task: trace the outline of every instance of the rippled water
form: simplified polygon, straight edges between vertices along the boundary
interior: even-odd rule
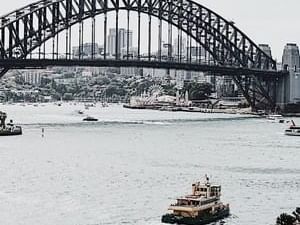
[[[300,203],[300,138],[282,135],[287,124],[271,123],[263,119],[220,114],[177,113],[141,110],[128,110],[116,105],[108,108],[97,107],[86,110],[86,114],[100,118],[99,122],[93,123],[80,122],[84,116],[76,114],[76,110],[83,109],[83,105],[64,104],[61,108],[52,104],[38,107],[30,106],[0,106],[0,110],[7,111],[16,122],[23,125],[24,135],[19,137],[0,137],[0,224],[11,225],[107,225],[129,224],[148,225],[160,225],[160,216],[165,213],[168,206],[176,197],[191,192],[191,183],[208,174],[218,183],[222,184],[224,201],[230,203],[233,216],[226,221],[228,225],[265,225],[274,224],[277,216],[283,211],[290,212]],[[41,128],[45,128],[45,138],[41,136]]]

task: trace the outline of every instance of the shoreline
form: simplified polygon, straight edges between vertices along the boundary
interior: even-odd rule
[[[151,105],[137,106],[131,106],[127,104],[123,104],[123,107],[128,109],[151,110],[165,111],[174,112],[180,112],[201,113],[213,113],[217,114],[219,113],[236,115],[237,114],[250,115],[260,117],[264,117],[268,115],[269,114],[264,114],[256,112],[252,112],[250,108],[237,108],[217,109],[213,109],[196,107],[176,106]],[[300,117],[300,113],[279,113],[284,117]]]
[[[125,104],[124,103],[123,108],[141,110],[156,110],[160,111],[177,112],[181,112],[200,113],[207,113],[212,114],[210,113],[217,114],[228,114],[237,115],[235,114],[251,115],[260,117],[263,116],[259,114],[251,111],[252,110],[248,108],[240,109],[212,109],[196,107],[184,107],[178,106],[180,107],[174,106],[152,106],[148,105],[142,106],[132,106]]]

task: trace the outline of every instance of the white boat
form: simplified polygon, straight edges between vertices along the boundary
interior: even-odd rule
[[[291,120],[292,124],[289,128],[285,130],[285,135],[292,136],[300,136],[300,126],[296,126],[296,125],[293,120]]]
[[[266,117],[269,121],[274,122],[278,122],[283,123],[284,121],[284,117],[282,115],[276,114],[271,114]]]

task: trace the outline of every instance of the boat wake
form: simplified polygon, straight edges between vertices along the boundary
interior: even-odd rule
[[[120,125],[158,125],[163,126],[170,125],[174,125],[190,123],[216,122],[221,121],[236,121],[254,119],[253,117],[237,117],[235,118],[212,118],[190,119],[174,119],[152,120],[104,120],[94,121],[87,123],[86,123],[82,121],[78,122],[79,121],[59,122],[61,121],[53,122],[47,122],[25,123],[19,124],[25,127],[37,128],[42,127],[74,127],[79,126],[77,127],[88,126],[97,126]]]

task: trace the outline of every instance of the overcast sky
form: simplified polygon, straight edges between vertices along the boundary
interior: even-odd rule
[[[257,43],[267,43],[271,45],[274,57],[275,57],[280,61],[284,45],[288,42],[292,42],[300,44],[300,0],[222,0],[195,0],[218,13],[227,19],[235,21],[236,25],[252,39]],[[19,8],[37,0],[1,0],[0,15],[5,14],[17,8]]]

